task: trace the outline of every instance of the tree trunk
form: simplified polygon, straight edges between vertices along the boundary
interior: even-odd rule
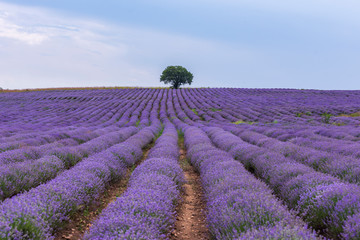
[[[174,89],[178,89],[180,85],[178,81],[176,81],[173,86]]]

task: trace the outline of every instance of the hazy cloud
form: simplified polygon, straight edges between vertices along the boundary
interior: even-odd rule
[[[39,33],[34,33],[29,30],[31,29],[27,29],[21,26],[15,24],[6,20],[6,15],[2,14],[1,16],[0,14],[0,37],[3,37],[21,41],[26,43],[30,45],[40,44],[41,43],[48,38],[46,35]]]

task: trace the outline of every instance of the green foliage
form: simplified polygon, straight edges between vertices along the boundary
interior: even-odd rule
[[[348,125],[346,123],[342,122],[333,122],[332,124],[336,126],[343,126]]]
[[[134,170],[135,170],[136,166],[137,165],[132,165],[130,169],[131,174]]]
[[[222,111],[222,109],[210,108],[210,110],[214,112],[218,111]]]
[[[237,120],[239,121],[233,122],[232,123],[237,125],[241,123],[246,123],[246,122],[242,120]]]
[[[345,114],[341,114],[337,117],[359,117],[360,116],[360,112],[354,112],[356,113],[347,114],[343,113]]]
[[[322,121],[327,124],[331,123],[330,122],[330,119],[332,115],[328,113],[323,113],[321,116],[323,117]]]
[[[162,73],[160,77],[160,81],[165,83],[166,84],[170,83],[174,89],[178,89],[181,85],[186,84],[187,84],[191,85],[193,78],[193,76],[191,72],[187,71],[188,70],[181,66],[168,66]]]
[[[355,112],[357,113],[353,113],[348,116],[352,117],[359,117],[360,116],[360,112]]]
[[[162,134],[164,130],[164,128],[163,124],[161,124],[162,126],[160,130],[155,136],[155,140],[157,140]]]
[[[86,206],[84,210],[83,211],[83,215],[85,216],[89,216],[90,215],[89,206]]]
[[[303,113],[299,112],[294,115],[297,117],[302,117],[303,115],[310,116],[313,114],[311,112],[307,112]]]
[[[194,107],[193,109],[191,109],[197,116],[198,114],[198,113]]]
[[[79,145],[85,143],[86,141],[85,140],[74,137],[73,138]]]
[[[179,129],[177,130],[178,134],[178,140],[179,142],[184,141],[184,133]]]
[[[42,233],[41,229],[37,226],[36,227],[35,219],[32,219],[26,216],[20,216],[12,222],[10,226],[11,226],[12,229],[16,229],[18,231],[22,233],[30,239],[43,239],[43,237],[41,237]]]
[[[232,123],[237,125],[240,124],[245,123],[246,124],[250,124],[251,125],[255,123],[256,122],[250,122],[241,120],[237,120],[239,121],[233,122]]]

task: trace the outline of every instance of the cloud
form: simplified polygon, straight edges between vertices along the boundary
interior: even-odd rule
[[[0,3],[0,86],[4,88],[26,88],[72,86],[104,86],[141,84],[135,76],[149,77],[141,66],[127,64],[127,52],[131,45],[132,29],[120,28],[96,21],[85,19],[70,18],[45,9]]]
[[[45,40],[47,39],[47,36],[43,34],[39,33],[33,33],[29,31],[29,30],[25,28],[10,22],[5,19],[4,15],[0,17],[0,37],[3,37],[18,40],[26,43],[30,45],[33,45],[40,44]]]

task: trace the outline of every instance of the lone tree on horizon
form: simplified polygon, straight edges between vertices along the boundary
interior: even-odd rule
[[[187,84],[191,85],[193,77],[193,74],[191,73],[185,68],[181,66],[168,66],[162,73],[160,77],[160,81],[166,83],[164,84],[170,83],[172,84],[172,88],[177,89],[181,86],[179,85]]]

